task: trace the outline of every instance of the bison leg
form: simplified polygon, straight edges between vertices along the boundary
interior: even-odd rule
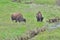
[[[41,19],[41,23],[43,20],[43,16]]]
[[[18,18],[17,21],[20,22],[21,22],[20,18]]]
[[[42,23],[43,18],[37,18],[37,21],[41,21]]]
[[[37,21],[40,21],[39,17],[38,19],[37,17]]]
[[[16,22],[21,22],[20,18],[16,18]]]
[[[19,20],[16,18],[15,22],[17,22]]]
[[[21,22],[19,19],[18,22]]]
[[[14,21],[17,22],[17,20]]]

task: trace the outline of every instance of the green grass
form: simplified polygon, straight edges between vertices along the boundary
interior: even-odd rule
[[[33,29],[37,27],[41,27],[46,24],[46,20],[50,18],[56,17],[56,16],[60,17],[60,7],[55,5],[40,5],[41,6],[37,5],[33,5],[33,6],[29,4],[25,4],[13,2],[10,1],[12,0],[1,0],[0,3],[0,40],[5,40],[6,38],[11,39],[11,40],[15,38],[16,36],[21,35],[28,30],[29,30]],[[13,12],[19,12],[23,14],[24,18],[26,18],[27,22],[25,24],[24,22],[22,23],[23,22],[19,23],[12,22],[10,16],[11,18],[11,14],[15,13]],[[44,17],[44,18],[43,22],[37,22],[36,19],[36,13],[39,11],[41,11]],[[45,4],[46,3],[47,4],[47,2],[46,2],[42,0],[43,1],[39,0],[36,0],[37,3],[39,1]],[[50,0],[49,2],[48,0],[48,4],[50,4]],[[52,3],[51,4],[53,4],[53,0],[52,1]],[[53,33],[52,32],[52,34],[53,34]]]
[[[60,31],[59,32],[60,28],[58,28],[54,30],[49,32],[48,30],[44,32],[43,32],[31,39],[32,40],[60,40],[60,33],[59,35]]]
[[[23,2],[28,2],[26,1],[30,2],[33,2],[37,4],[55,4],[56,2],[56,0],[25,0],[25,1],[23,0]]]
[[[55,4],[56,0],[35,0],[36,3],[45,4]]]
[[[33,1],[32,2],[39,4],[55,4],[56,2],[56,0],[21,0],[21,3]],[[0,3],[8,3],[14,1],[12,0],[0,0]],[[19,2],[18,1],[18,3],[19,3]]]

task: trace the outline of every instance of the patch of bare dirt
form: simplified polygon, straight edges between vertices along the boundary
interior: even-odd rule
[[[60,6],[60,0],[56,0],[56,4]]]

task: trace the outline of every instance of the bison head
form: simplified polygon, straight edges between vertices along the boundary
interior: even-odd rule
[[[26,19],[23,19],[24,22],[26,22]]]

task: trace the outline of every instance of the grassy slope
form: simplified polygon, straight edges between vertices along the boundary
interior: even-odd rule
[[[49,18],[56,16],[60,15],[59,12],[60,14],[59,10],[60,12],[60,7],[51,5],[39,5],[41,6],[33,5],[34,6],[27,4],[23,4],[12,2],[9,0],[4,0],[6,1],[2,0],[0,2],[0,40],[7,38],[9,39],[10,38],[16,37],[17,35],[21,35],[23,33],[27,30],[34,29],[32,28],[38,27],[42,27],[40,26],[45,25],[45,21],[48,17]],[[12,13],[17,12],[17,11],[22,13],[27,20],[27,22],[25,23],[16,23],[11,21],[10,17]],[[45,18],[44,17],[44,22],[37,22],[35,17],[37,12],[39,11],[40,10]],[[42,1],[43,2],[44,4],[44,1]],[[45,3],[46,3],[47,2],[45,2]],[[56,14],[57,12],[57,15]]]
[[[35,3],[46,4],[55,4],[56,1],[54,0],[35,0]]]
[[[47,31],[43,32],[31,39],[29,40],[60,40],[60,33],[59,35],[60,31],[59,32],[60,28],[58,28],[54,30],[49,32]]]

